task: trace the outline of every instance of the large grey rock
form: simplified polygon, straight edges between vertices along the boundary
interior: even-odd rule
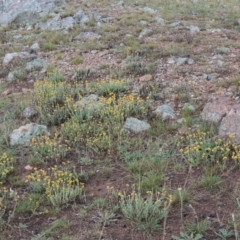
[[[235,104],[237,105],[234,105],[227,115],[227,116],[223,118],[219,128],[219,135],[224,137],[225,136],[233,135],[235,136],[234,141],[240,143],[240,108],[239,104]]]
[[[45,16],[54,10],[58,5],[66,3],[65,0],[40,0],[42,1],[36,0],[2,0],[2,6],[0,9],[0,25],[2,25],[7,26],[8,24],[15,23],[19,25],[30,25],[36,22],[41,18]]]
[[[46,22],[40,22],[35,25],[36,30],[37,29],[44,30],[68,30],[73,28],[76,24],[76,22],[73,17],[67,17],[62,19],[61,20],[60,15],[58,15],[51,19],[50,19]]]
[[[175,114],[173,109],[170,105],[164,104],[165,105],[158,106],[156,110],[154,111],[156,114],[161,116],[163,120],[172,119],[176,118],[175,117]]]
[[[129,131],[132,131],[137,133],[148,130],[150,127],[150,125],[146,122],[139,120],[137,118],[129,117],[131,118],[127,118],[125,124],[124,123],[124,128]]]
[[[37,57],[36,56],[36,55],[28,53],[29,52],[15,52],[13,53],[7,53],[4,57],[3,61],[3,65],[8,65],[12,62],[16,60],[20,60],[19,61],[23,60],[30,61],[28,60],[32,60]]]
[[[29,145],[30,140],[38,135],[49,135],[49,131],[48,133],[47,128],[45,125],[41,125],[33,123],[31,123],[14,130],[10,135],[10,145]]]
[[[229,111],[230,111],[231,107],[231,103],[228,98],[222,97],[214,99],[213,99],[205,105],[203,110],[201,114],[201,116],[203,120],[215,123],[220,123],[224,116],[226,116]]]

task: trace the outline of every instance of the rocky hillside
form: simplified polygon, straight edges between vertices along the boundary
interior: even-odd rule
[[[66,0],[0,0],[0,133],[0,238],[7,239],[178,239],[237,239],[240,232],[240,204],[238,199],[240,192],[238,180],[240,155],[239,147],[240,137],[240,6],[237,0],[222,1],[216,0],[193,0],[173,1],[159,0],[139,1],[127,0],[123,1],[105,0],[94,1]]]

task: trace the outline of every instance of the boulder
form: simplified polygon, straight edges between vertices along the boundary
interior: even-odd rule
[[[235,104],[229,112],[226,117],[223,118],[220,125],[218,133],[219,133],[219,136],[223,136],[223,137],[231,135],[233,135],[235,136],[234,141],[240,143],[240,108],[239,104]]]
[[[138,118],[129,117],[131,118],[127,118],[125,123],[124,125],[124,129],[126,129],[126,130],[138,133],[144,131],[148,130],[150,127],[150,125],[146,122],[136,119]]]
[[[224,116],[226,116],[229,111],[230,111],[232,106],[231,102],[228,98],[224,97],[220,97],[218,98],[212,99],[205,105],[203,110],[201,114],[201,116],[203,120],[215,123],[220,123],[220,122]]]
[[[61,4],[66,4],[65,0],[40,0],[42,1],[34,0],[6,0],[8,1],[3,1],[2,5],[3,5],[0,9],[0,25],[6,26],[12,23],[14,23],[18,25],[30,25],[34,23],[40,19],[41,18],[52,12],[55,8]]]
[[[49,135],[49,131],[48,133],[47,128],[45,125],[41,125],[33,123],[29,123],[31,124],[26,124],[26,125],[14,130],[10,135],[10,145],[29,145],[30,140],[38,135]]]
[[[154,111],[156,114],[161,116],[162,120],[174,119],[175,118],[175,114],[173,109],[170,105],[164,104],[165,105],[158,106],[156,110]]]
[[[36,55],[28,53],[29,52],[14,52],[12,53],[7,53],[4,57],[3,61],[3,65],[8,65],[14,61],[18,60],[19,59],[28,61],[30,60],[34,60],[32,59],[36,58]]]

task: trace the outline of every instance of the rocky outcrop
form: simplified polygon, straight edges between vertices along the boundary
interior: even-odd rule
[[[41,125],[33,123],[31,123],[14,130],[10,135],[10,145],[29,145],[29,141],[33,138],[38,135],[49,135],[49,131],[48,133],[47,128],[45,125]]]
[[[43,0],[39,1],[35,0],[6,0],[8,1],[3,1],[2,6],[0,9],[0,25],[6,26],[9,24],[14,23],[18,25],[30,25],[34,23],[51,12],[58,6],[62,4],[66,3],[65,0]]]

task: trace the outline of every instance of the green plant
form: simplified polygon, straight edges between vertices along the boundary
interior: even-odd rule
[[[190,202],[192,199],[193,198],[188,189],[184,188],[185,189],[179,188],[178,189],[174,191],[173,196],[173,204],[181,203],[180,204],[182,205],[184,203]]]
[[[222,181],[220,177],[215,175],[207,175],[203,176],[200,182],[200,185],[210,190],[212,190],[218,188]]]
[[[214,230],[214,233],[218,236],[218,240],[226,240],[231,237],[234,236],[234,232],[232,230],[228,230],[224,228],[223,228],[218,231],[220,232],[215,232]]]
[[[39,207],[40,207],[44,200],[44,196],[38,193],[31,193],[30,195],[20,201],[19,202],[16,208],[16,213],[24,213],[33,212],[31,213],[36,214]]]
[[[167,196],[166,192],[164,191],[161,193],[154,194],[153,192],[149,191],[146,197],[143,197],[140,193],[133,190],[130,194],[125,194],[127,192],[119,193],[120,199],[119,205],[122,212],[125,218],[126,218],[136,225],[138,228],[150,231],[151,232],[158,230],[160,226],[159,225],[160,221],[164,219],[167,214],[172,201],[172,195]]]
[[[81,56],[77,56],[71,60],[71,64],[76,65],[82,64],[84,60],[83,59]]]
[[[179,237],[177,236],[172,236],[172,239],[175,240],[199,240],[203,238],[203,235],[199,234],[190,233],[192,234],[188,235],[190,234],[184,232],[180,232],[180,236]]]
[[[46,197],[50,201],[52,205],[57,207],[68,203],[77,199],[82,199],[84,196],[84,183],[79,182],[79,177],[77,172],[73,168],[72,170],[67,167],[54,167],[46,171],[42,169],[38,170],[36,168],[33,173],[28,176],[26,181],[30,186],[33,192],[41,193],[45,192]]]
[[[196,234],[203,234],[210,228],[210,224],[209,220],[205,219],[201,221],[192,222],[188,222],[186,226],[186,228],[188,231],[188,232]]]
[[[96,93],[102,96],[110,96],[114,94],[118,94],[126,92],[129,88],[131,82],[127,80],[118,80],[112,79],[110,80],[103,80],[96,82],[87,83],[86,87],[88,92],[91,93]]]

